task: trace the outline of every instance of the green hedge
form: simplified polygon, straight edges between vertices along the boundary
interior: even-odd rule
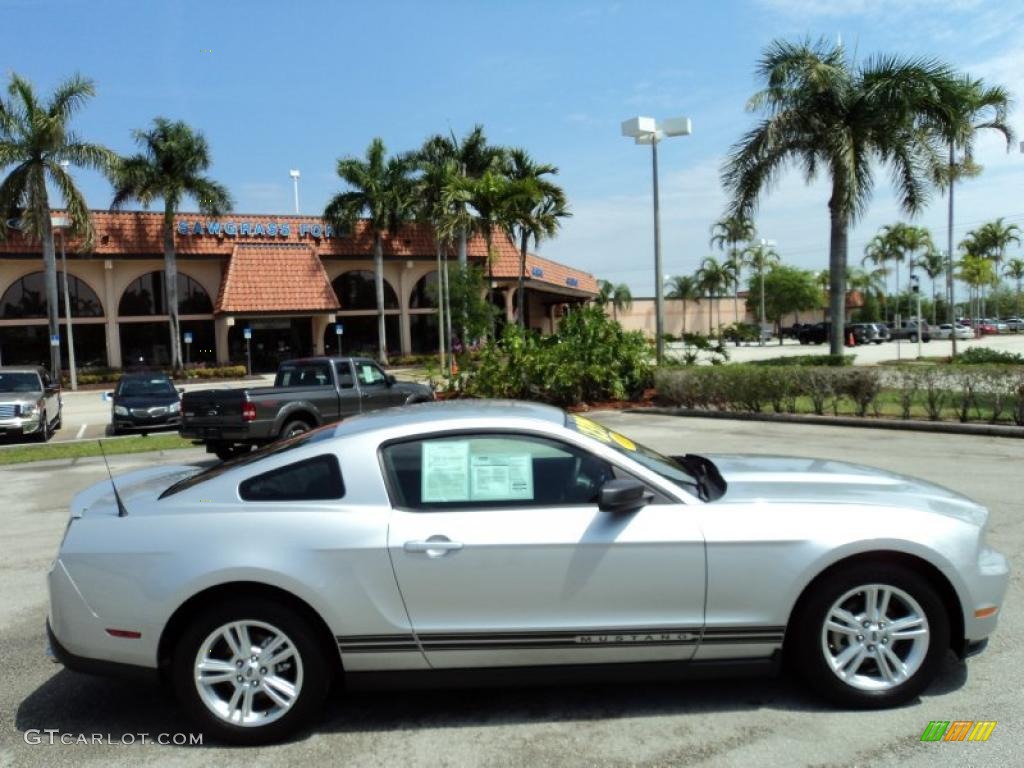
[[[189,368],[184,371],[184,379],[229,379],[242,378],[247,375],[247,370],[244,364],[218,367],[201,367]],[[87,369],[77,373],[77,383],[81,385],[116,384],[125,373],[121,369]],[[68,387],[70,380],[70,374],[65,371],[62,375],[63,386]],[[173,378],[183,378],[179,376],[174,376],[172,372],[166,371]]]
[[[655,373],[655,386],[660,400],[687,408],[758,413],[770,410],[777,413],[852,414],[859,416],[888,416],[905,419],[954,420],[962,422],[1009,422],[1024,426],[1024,369],[1006,366],[974,366],[958,370],[934,366],[894,369],[810,366],[761,366],[744,364],[712,367],[660,368]]]
[[[751,361],[746,364],[758,366],[813,366],[846,367],[853,365],[855,355],[810,354],[810,355],[781,356],[755,361]]]

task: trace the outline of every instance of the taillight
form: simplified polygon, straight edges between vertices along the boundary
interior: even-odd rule
[[[252,403],[248,402],[243,404],[242,411],[242,417],[243,421],[250,422],[256,420],[256,406]]]

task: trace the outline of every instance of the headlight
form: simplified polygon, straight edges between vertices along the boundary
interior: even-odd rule
[[[169,409],[168,409],[170,413],[176,413],[180,412],[181,406],[180,401],[169,404]]]
[[[19,409],[19,415],[22,417],[27,418],[36,417],[39,413],[39,408],[37,404],[22,404]]]
[[[119,405],[115,405],[113,409],[115,414],[115,415],[126,416],[130,415],[128,408]]]

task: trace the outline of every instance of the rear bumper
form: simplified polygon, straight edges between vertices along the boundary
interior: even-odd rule
[[[53,662],[58,663],[70,670],[81,673],[100,676],[156,683],[159,679],[159,670],[154,668],[90,658],[77,655],[71,652],[60,643],[53,631],[48,619],[46,627],[48,645],[46,651],[48,656]]]
[[[208,442],[258,442],[259,438],[252,435],[248,429],[243,427],[235,428],[227,428],[216,426],[204,426],[182,423],[179,426],[179,434],[183,438]]]

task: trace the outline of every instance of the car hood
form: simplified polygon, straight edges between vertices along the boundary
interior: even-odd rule
[[[43,397],[43,392],[31,393],[22,392],[14,393],[6,393],[0,392],[0,403],[7,404],[35,404]]]
[[[983,506],[947,488],[914,478],[867,466],[825,459],[754,455],[712,455],[706,457],[714,463],[726,482],[726,492],[720,501],[732,503],[757,502],[860,504],[913,508],[953,517],[980,526],[985,524],[988,513]]]
[[[123,504],[129,516],[154,511],[159,495],[173,483],[198,471],[197,466],[185,465],[170,466],[149,468],[114,476],[113,481]],[[111,480],[107,478],[82,491],[73,498],[70,509],[71,517],[85,517],[102,515],[115,516],[119,514]]]

